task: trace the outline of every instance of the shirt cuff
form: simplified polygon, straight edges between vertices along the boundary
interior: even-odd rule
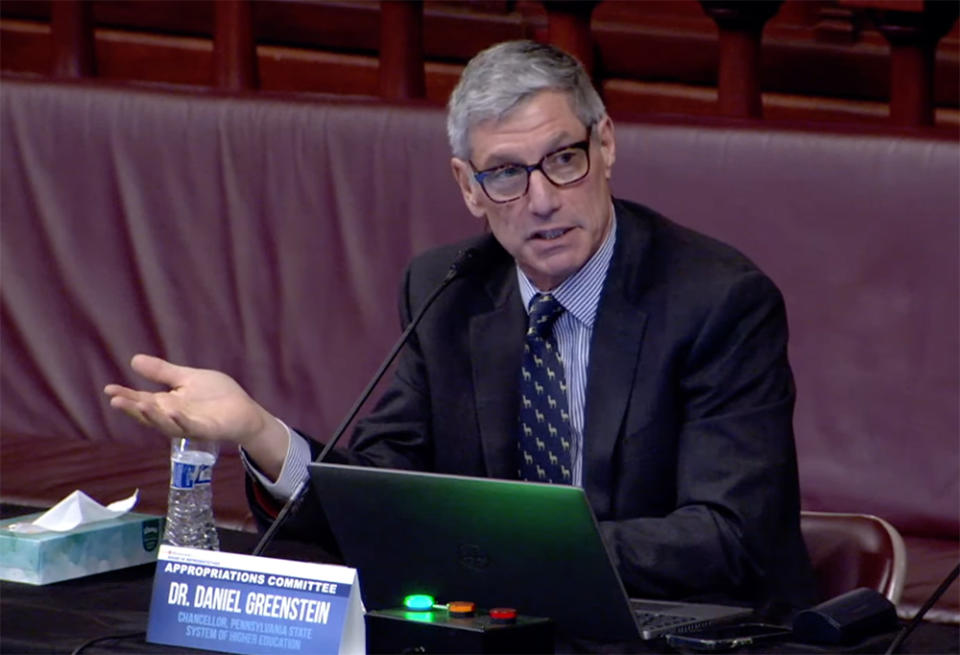
[[[301,483],[307,479],[308,475],[307,465],[312,459],[309,445],[305,438],[278,419],[277,420],[287,432],[289,439],[289,443],[285,459],[278,479],[274,482],[258,468],[254,462],[250,460],[242,447],[239,448],[241,460],[245,468],[269,494],[279,501],[286,502]]]

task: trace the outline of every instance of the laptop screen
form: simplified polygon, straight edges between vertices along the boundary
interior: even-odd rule
[[[367,609],[400,608],[405,596],[415,593],[431,594],[440,603],[461,600],[474,601],[480,608],[513,607],[522,615],[550,617],[569,635],[608,640],[630,640],[639,635],[623,585],[608,555],[583,490],[577,487],[338,465],[320,463],[309,466],[315,493],[325,510],[348,566],[358,569],[362,596]]]

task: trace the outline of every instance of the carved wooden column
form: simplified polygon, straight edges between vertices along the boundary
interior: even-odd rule
[[[760,83],[760,62],[762,31],[767,21],[777,13],[782,2],[778,0],[700,0],[705,13],[717,23],[719,31],[718,108],[721,115],[736,117],[762,118],[762,101]]]
[[[594,76],[594,43],[591,31],[591,15],[599,0],[544,0],[543,4],[547,12],[548,20],[548,42],[568,52],[579,60],[590,77]]]
[[[52,75],[56,77],[78,78],[95,76],[96,71],[94,23],[91,3],[87,0],[59,0],[51,3],[51,31],[54,51]]]
[[[398,100],[425,97],[425,80],[422,38],[423,4],[420,0],[382,0],[380,4],[380,39],[379,88],[380,96],[385,99]]]
[[[908,11],[872,9],[869,14],[874,24],[891,45],[890,77],[890,120],[895,124],[909,126],[933,125],[935,117],[934,80],[935,51],[939,40],[949,32],[957,18],[959,4],[954,1],[939,2],[923,2],[919,11]]]
[[[235,91],[255,89],[258,87],[258,67],[252,15],[253,8],[251,0],[218,0],[214,2],[215,12],[215,23],[213,57],[214,65],[214,84],[217,88]]]

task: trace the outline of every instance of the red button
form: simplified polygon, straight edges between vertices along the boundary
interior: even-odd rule
[[[494,608],[489,611],[490,617],[494,623],[499,623],[510,624],[515,623],[517,615],[516,609],[512,608]]]

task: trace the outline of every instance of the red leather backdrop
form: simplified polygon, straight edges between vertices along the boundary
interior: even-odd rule
[[[442,112],[436,109],[318,100],[255,99],[7,79],[0,95],[0,276],[0,395],[0,492],[5,500],[51,501],[78,487],[107,502],[138,486],[144,490],[143,510],[163,512],[168,472],[166,442],[110,409],[99,391],[109,380],[134,383],[126,362],[140,351],[231,373],[271,411],[321,437],[332,431],[397,334],[395,295],[400,272],[410,254],[482,229],[463,207],[450,175]],[[786,297],[792,332],[791,352],[799,391],[796,423],[805,508],[878,513],[908,534],[944,540],[954,549],[959,531],[958,297],[958,143],[944,140],[713,126],[619,123],[614,191],[740,247],[770,273]],[[223,522],[242,523],[246,516],[235,453],[226,453],[216,472],[216,513]]]

